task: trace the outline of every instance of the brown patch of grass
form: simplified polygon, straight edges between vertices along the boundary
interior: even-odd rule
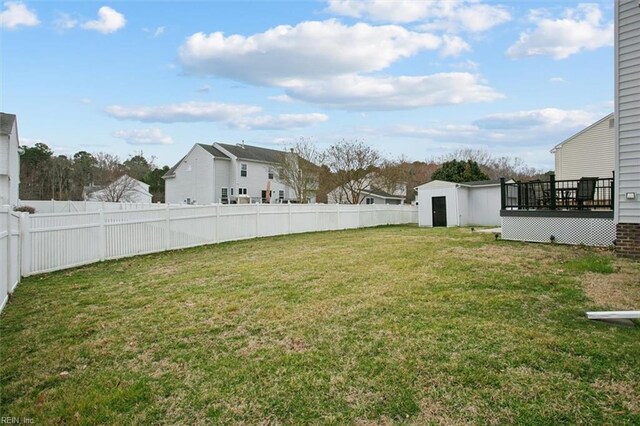
[[[605,306],[615,310],[633,310],[640,309],[640,263],[624,259],[618,259],[615,264],[616,272],[609,274],[604,274],[588,272],[584,274],[581,278],[587,296],[594,302],[599,305]]]

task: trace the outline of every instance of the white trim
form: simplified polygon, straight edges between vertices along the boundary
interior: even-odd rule
[[[550,150],[550,153],[555,153],[560,147],[566,143],[588,131],[608,119],[614,118],[615,121],[614,126],[617,121],[615,118],[615,113],[611,113],[597,121],[575,134],[571,136],[555,146]]]

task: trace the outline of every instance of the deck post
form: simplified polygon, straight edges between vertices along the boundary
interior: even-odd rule
[[[616,170],[612,171],[612,177],[610,189],[610,207],[613,211],[615,208],[615,171]]]
[[[506,197],[505,178],[503,177],[500,178],[501,199],[501,210],[505,210],[506,208]]]
[[[556,210],[556,185],[555,174],[551,173],[549,177],[550,189],[550,209],[552,210]]]

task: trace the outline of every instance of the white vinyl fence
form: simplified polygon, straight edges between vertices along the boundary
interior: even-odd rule
[[[63,213],[86,212],[110,211],[133,210],[160,208],[164,208],[165,204],[138,203],[122,202],[123,203],[115,202],[83,201],[68,201],[46,200],[20,200],[18,205],[23,206],[29,206],[34,208],[36,213]]]
[[[13,291],[19,282],[20,278],[20,214],[12,212],[10,208],[0,206],[0,312],[7,301],[9,293]]]
[[[0,212],[0,266],[8,265],[0,278],[2,299],[15,288],[20,277],[78,266],[103,260],[222,242],[269,236],[307,232],[348,229],[391,224],[417,223],[417,206],[387,205],[253,204],[247,205],[178,206],[158,205],[148,209],[67,213],[17,214],[4,207]]]

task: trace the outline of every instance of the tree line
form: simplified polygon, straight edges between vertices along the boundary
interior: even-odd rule
[[[82,200],[86,189],[97,186],[107,186],[125,174],[149,185],[149,191],[153,196],[153,202],[164,202],[164,182],[162,177],[169,169],[168,165],[161,168],[154,164],[154,157],[146,159],[142,152],[130,156],[124,161],[117,156],[105,152],[91,153],[84,151],[79,151],[71,156],[61,155],[54,155],[53,151],[44,143],[36,143],[33,147],[24,146],[20,147],[20,198],[26,200]]]
[[[522,159],[505,156],[495,156],[484,150],[476,149],[460,149],[449,154],[424,161],[411,161],[404,157],[393,159],[385,158],[381,152],[361,141],[349,141],[343,140],[323,150],[318,149],[313,143],[303,138],[296,143],[283,157],[278,173],[280,180],[295,189],[301,203],[306,201],[308,194],[315,193],[317,202],[328,202],[338,191],[339,199],[332,199],[340,203],[356,204],[361,202],[363,192],[374,187],[391,194],[404,193],[408,203],[415,199],[414,187],[434,179],[456,182],[464,182],[484,180],[494,180],[504,177],[519,180],[535,179],[542,176],[543,172],[527,166]]]
[[[540,177],[542,172],[527,166],[521,159],[503,156],[497,157],[484,150],[462,149],[443,156],[421,161],[411,161],[404,157],[393,159],[386,158],[381,152],[362,141],[340,141],[322,150],[304,137],[284,153],[277,170],[278,179],[294,189],[301,203],[315,195],[317,202],[328,202],[330,195],[339,194],[341,203],[358,204],[364,191],[373,187],[392,194],[403,193],[408,203],[415,199],[414,187],[434,179],[458,182],[493,179],[504,177],[520,180]],[[127,175],[148,184],[154,202],[164,202],[164,181],[161,177],[169,170],[169,166],[157,167],[154,157],[146,158],[142,152],[131,155],[125,161],[110,153],[79,151],[71,156],[57,155],[44,143],[36,143],[33,147],[24,146],[20,148],[20,198],[27,200],[82,200],[86,189],[97,186],[105,187],[122,176]]]

